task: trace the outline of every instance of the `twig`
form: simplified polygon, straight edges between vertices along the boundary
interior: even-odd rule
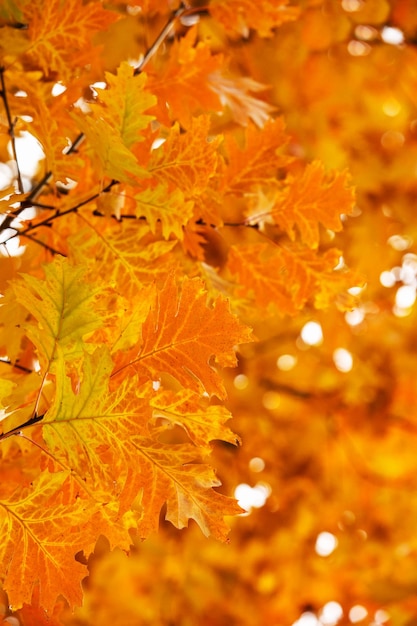
[[[42,420],[45,414],[39,415],[35,415],[31,418],[19,426],[5,433],[0,434],[0,441],[14,435],[19,435],[22,429],[29,427]]]
[[[23,184],[17,156],[16,145],[16,141],[14,131],[16,120],[12,121],[10,109],[9,105],[4,77],[5,68],[1,66],[0,71],[0,79],[1,87],[0,94],[3,100],[5,110],[8,124],[9,128],[9,133],[11,140],[11,142],[13,157],[16,163],[17,173],[18,186],[20,193],[24,194]]]
[[[17,362],[12,362],[11,360],[4,358],[0,357],[0,363],[6,364],[25,372],[26,373],[32,373],[33,369],[32,371],[31,369],[21,365]]]
[[[134,75],[138,75],[142,72],[144,67],[155,54],[164,41],[168,36],[172,30],[174,26],[176,20],[184,14],[188,10],[183,1],[180,6],[177,10],[173,11],[166,24],[150,47],[147,50],[138,66],[135,68]]]

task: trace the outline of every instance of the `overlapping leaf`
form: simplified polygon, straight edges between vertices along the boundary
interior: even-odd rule
[[[163,237],[168,239],[171,234],[175,235],[180,241],[183,237],[183,228],[192,216],[194,203],[192,201],[186,200],[181,190],[177,188],[169,192],[167,187],[163,185],[159,185],[154,189],[149,188],[135,195],[137,216],[141,217],[145,216],[152,232],[155,233],[159,222],[161,223]]]
[[[234,366],[236,362],[234,346],[251,340],[251,332],[245,327],[230,312],[228,302],[219,296],[212,306],[207,306],[207,293],[200,279],[184,280],[179,294],[175,280],[170,278],[163,289],[159,292],[142,329],[142,344],[119,356],[114,376],[118,375],[128,367],[134,367],[138,372],[141,379],[156,379],[163,373],[168,373],[185,387],[198,392],[205,391],[210,394],[216,394],[221,398],[225,397],[225,391],[220,374],[214,369],[212,362],[222,366]]]
[[[279,225],[294,241],[297,227],[301,239],[308,247],[315,248],[319,245],[319,224],[334,231],[338,231],[342,229],[341,214],[351,214],[355,198],[353,189],[350,185],[350,178],[346,172],[327,175],[323,164],[319,160],[307,165],[302,175],[288,180],[284,189],[272,193],[271,197],[267,199],[267,206],[263,206],[250,212],[250,223],[261,223],[269,220]]]
[[[94,54],[93,37],[95,33],[106,28],[120,17],[116,13],[105,10],[100,1],[94,1],[84,5],[81,0],[69,0],[63,4],[60,0],[52,0],[45,3],[41,0],[35,0],[24,7],[24,19],[30,23],[28,34],[30,41],[28,48],[28,55],[32,63],[40,67],[47,76],[52,72],[58,72],[61,79],[67,80],[78,64],[85,64],[92,61]]]
[[[181,133],[178,123],[173,125],[165,142],[159,149],[153,151],[148,166],[149,172],[170,189],[179,189],[189,196],[199,195],[205,192],[211,178],[215,175],[218,161],[218,147],[221,141],[220,135],[209,140],[209,134],[210,120],[208,116],[201,116],[192,119],[190,127],[186,133]]]
[[[242,194],[250,192],[255,188],[265,185],[276,186],[276,178],[279,170],[290,162],[291,158],[285,154],[285,148],[288,142],[288,137],[285,132],[284,123],[280,117],[275,120],[269,121],[261,130],[252,124],[248,125],[245,137],[245,145],[241,148],[233,138],[226,139],[226,146],[228,166],[223,183],[225,193]]]
[[[237,445],[240,439],[229,428],[225,427],[225,422],[231,418],[231,414],[224,406],[214,405],[203,405],[198,395],[189,390],[183,390],[177,394],[167,391],[162,391],[150,400],[150,404],[153,409],[153,418],[162,418],[172,424],[181,425],[196,445],[204,447],[211,441],[218,439]]]
[[[142,502],[144,503],[144,514],[138,525],[140,536],[146,537],[157,530],[159,514],[163,504],[167,504],[166,519],[179,528],[187,527],[189,519],[194,519],[206,536],[211,535],[217,539],[226,540],[229,529],[223,518],[226,515],[235,515],[242,512],[236,501],[211,489],[221,484],[211,467],[205,465],[191,463],[196,457],[196,448],[185,444],[168,446],[153,441],[134,437],[133,443],[141,457]]]
[[[53,608],[57,596],[64,590],[67,598],[73,604],[79,604],[82,598],[81,579],[86,573],[85,567],[75,560],[75,554],[83,548],[88,548],[93,539],[93,528],[88,526],[88,522],[94,509],[93,505],[75,497],[69,488],[69,473],[63,472],[52,474],[45,472],[30,487],[20,489],[11,497],[0,500],[0,560],[2,564],[2,581],[8,591],[10,604],[19,606],[23,602],[30,603],[34,586],[40,583],[40,603],[49,610]]]
[[[339,297],[340,308],[347,308],[353,306],[354,298],[345,292],[362,281],[353,273],[334,270],[340,261],[340,252],[332,248],[321,256],[314,251],[300,246],[272,246],[268,244],[251,245],[233,246],[229,252],[228,267],[231,272],[239,277],[238,295],[245,296],[251,294],[259,306],[266,308],[272,304],[282,313],[293,315],[309,301],[313,302],[317,308],[325,308]]]
[[[25,322],[25,328],[27,335],[36,347],[42,368],[47,370],[55,355],[57,345],[68,360],[79,357],[84,348],[84,340],[85,336],[101,326],[102,321],[94,308],[94,304],[97,294],[84,280],[86,269],[81,266],[73,266],[65,259],[57,256],[54,261],[44,266],[45,280],[27,274],[23,275],[21,280],[15,281],[11,287],[16,300],[36,321]]]
[[[234,0],[225,3],[221,0],[211,0],[209,7],[210,13],[229,30],[232,30],[248,38],[250,28],[258,32],[261,37],[267,37],[272,36],[273,29],[289,21],[296,19],[299,15],[299,11],[298,7],[288,6],[288,0],[262,0],[254,4],[251,0],[238,1]]]
[[[94,354],[85,358],[78,394],[73,392],[70,379],[61,371],[56,398],[43,423],[43,438],[54,458],[72,469],[100,499],[111,500],[116,490],[121,496],[117,508],[120,513],[128,513],[132,506],[139,513],[134,519],[141,537],[145,537],[158,528],[160,511],[164,503],[168,505],[167,519],[180,528],[186,526],[190,518],[195,519],[205,533],[225,540],[228,531],[222,516],[240,511],[233,500],[214,492],[211,487],[221,485],[209,467],[192,463],[199,459],[200,453],[196,447],[188,444],[180,445],[163,444],[149,437],[148,424],[152,414],[148,389],[142,397],[136,393],[136,382],[128,380],[114,392],[109,392],[108,385],[112,362],[106,350],[98,349]],[[210,432],[208,412],[206,434]],[[61,358],[59,365],[64,371],[64,363]],[[203,412],[197,416],[203,422]],[[203,423],[200,427],[200,436],[204,429]],[[229,433],[225,430],[226,438],[230,439]]]
[[[213,55],[208,44],[202,41],[196,43],[196,33],[195,29],[190,29],[184,37],[174,42],[169,52],[169,57],[162,68],[158,67],[156,71],[149,68],[149,89],[158,97],[158,105],[155,110],[159,120],[169,126],[172,120],[177,120],[185,127],[189,126],[193,115],[204,111],[217,110],[221,108],[219,97],[211,88],[208,78],[211,73],[219,69],[222,63],[222,55]]]

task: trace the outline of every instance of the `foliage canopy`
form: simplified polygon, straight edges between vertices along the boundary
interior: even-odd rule
[[[179,3],[174,0],[3,0],[0,5],[0,188],[0,343],[1,473],[0,508],[1,618],[15,617],[22,626],[254,624],[290,625],[372,623],[411,626],[417,618],[415,561],[416,465],[415,309],[417,257],[414,253],[417,139],[415,85],[417,17],[409,0],[242,0]]]

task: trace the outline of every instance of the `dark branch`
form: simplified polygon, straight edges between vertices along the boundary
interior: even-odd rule
[[[22,430],[33,425],[42,420],[45,414],[39,415],[34,414],[34,416],[19,426],[5,433],[0,434],[0,441],[14,435],[19,435],[21,431]]]
[[[5,69],[2,66],[0,69],[0,81],[1,87],[0,94],[3,100],[9,131],[11,142],[13,157],[16,163],[17,173],[18,186],[20,193],[24,193],[23,184],[17,156],[16,146],[16,142],[14,130],[15,124],[17,122],[12,120],[7,94],[4,76]]]

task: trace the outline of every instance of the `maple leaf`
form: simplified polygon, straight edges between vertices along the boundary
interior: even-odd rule
[[[60,472],[53,474],[45,472],[28,488],[18,489],[10,498],[0,500],[0,559],[3,565],[3,584],[7,587],[10,603],[18,607],[23,602],[31,602],[34,584],[40,584],[40,603],[49,610],[53,608],[56,598],[64,589],[67,599],[73,604],[78,604],[82,599],[81,579],[86,573],[85,567],[75,561],[74,554],[87,546],[92,539],[92,529],[88,530],[88,521],[91,516],[92,505],[71,495],[68,480],[69,472]]]
[[[148,171],[162,183],[166,183],[170,190],[180,190],[187,194],[187,197],[205,193],[211,178],[215,175],[218,161],[217,150],[222,138],[218,136],[209,140],[210,120],[208,116],[200,116],[192,119],[191,124],[187,132],[181,134],[179,124],[175,123],[170,130],[167,138],[160,148],[152,151],[148,167]]]
[[[351,213],[354,203],[354,191],[350,185],[350,178],[347,173],[335,173],[326,176],[324,165],[318,161],[308,164],[301,176],[287,179],[285,188],[280,191],[272,192],[271,198],[267,198],[267,207],[251,210],[249,216],[250,223],[260,223],[269,220],[277,224],[294,240],[296,226],[299,232],[301,240],[310,247],[315,248],[319,245],[319,223],[334,231],[342,230],[341,213],[347,214]]]
[[[102,322],[98,315],[94,310],[94,303],[97,292],[84,282],[86,268],[71,266],[67,259],[60,257],[56,257],[53,262],[44,266],[45,279],[37,278],[28,274],[24,274],[21,280],[14,281],[11,287],[16,301],[27,310],[36,321],[23,322],[28,337],[36,347],[41,364],[42,369],[47,371],[56,353],[56,349],[58,345],[68,359],[77,358],[84,349],[84,340],[85,336],[101,326]]]
[[[233,347],[239,343],[251,341],[251,333],[230,312],[228,302],[222,298],[216,299],[212,307],[207,306],[207,294],[201,279],[183,280],[180,295],[175,281],[172,276],[157,295],[142,329],[142,344],[119,356],[120,359],[113,374],[115,376],[127,368],[133,366],[142,378],[153,380],[163,372],[169,374],[186,387],[197,392],[205,391],[210,394],[215,394],[222,398],[226,396],[221,377],[210,364],[212,359],[220,366],[232,367],[237,363]]]
[[[24,17],[30,25],[28,32],[30,43],[27,51],[27,55],[33,64],[41,68],[47,76],[52,72],[57,72],[62,80],[68,80],[78,64],[85,64],[93,59],[94,49],[92,41],[94,34],[106,28],[120,17],[116,13],[103,9],[101,2],[97,1],[90,2],[86,5],[79,0],[69,0],[64,4],[59,0],[52,0],[45,4],[41,0],[28,3],[24,8]]]
[[[176,394],[169,391],[161,391],[149,401],[153,411],[153,417],[168,420],[172,425],[176,424],[182,426],[195,444],[204,447],[209,442],[217,439],[237,445],[240,440],[230,429],[224,426],[224,422],[231,418],[230,412],[224,406],[203,406],[198,395],[189,390],[184,390]]]
[[[259,305],[266,308],[272,304],[282,313],[293,315],[305,306],[308,301],[313,300],[317,308],[326,308],[339,295],[341,308],[352,306],[354,299],[346,294],[344,299],[341,294],[349,288],[362,282],[356,274],[334,271],[340,259],[340,251],[331,248],[320,257],[315,251],[299,246],[272,246],[267,244],[231,246],[227,266],[231,273],[239,276],[238,294],[244,296],[251,292]]]

